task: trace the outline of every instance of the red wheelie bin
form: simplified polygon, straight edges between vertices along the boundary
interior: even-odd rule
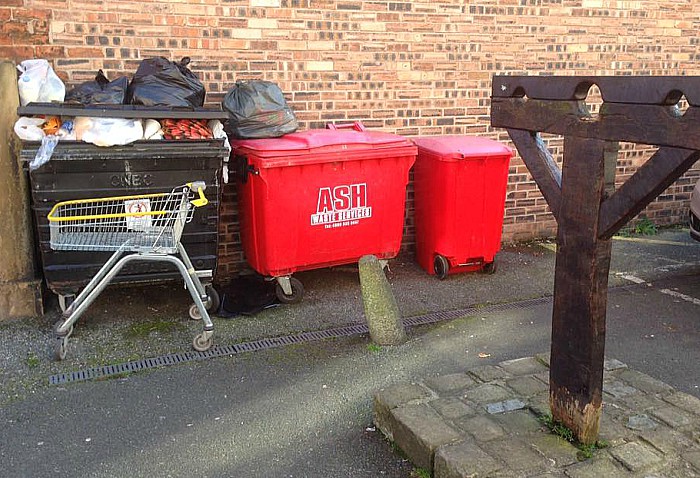
[[[509,162],[514,153],[510,148],[496,141],[486,138],[469,136],[436,136],[416,139],[418,153],[414,171],[416,245],[417,261],[422,268],[441,279],[452,273],[480,270],[491,273],[496,271],[495,257],[500,248]]]
[[[233,160],[239,175],[238,195],[242,245],[246,260],[257,273],[277,279],[277,296],[283,304],[300,301],[303,293],[302,283],[291,276],[294,272],[357,262],[363,255],[372,254],[381,259],[393,258],[398,254],[402,238],[408,172],[415,160],[417,148],[409,139],[392,134],[366,130],[360,123],[293,133],[277,138],[232,140]]]

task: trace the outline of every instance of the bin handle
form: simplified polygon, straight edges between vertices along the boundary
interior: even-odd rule
[[[234,161],[233,159],[235,173],[238,177],[242,184],[247,183],[249,174],[258,175],[259,171],[253,166],[248,164],[248,161],[246,155],[234,155]]]
[[[327,123],[326,125],[326,129],[337,131],[343,129],[353,129],[354,131],[363,132],[367,130],[361,121],[356,121],[352,123],[339,123],[341,124]]]
[[[187,186],[191,189],[189,190],[197,191],[199,198],[190,201],[193,206],[198,207],[202,207],[208,205],[208,199],[204,196],[204,191],[206,188],[206,184],[202,181],[196,181],[191,183],[187,183]]]

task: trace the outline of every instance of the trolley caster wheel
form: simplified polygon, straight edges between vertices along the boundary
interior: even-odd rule
[[[70,306],[75,300],[76,296],[73,294],[64,295],[59,293],[58,298],[58,302],[61,312],[65,314],[67,310]]]
[[[58,339],[62,338],[66,338],[70,336],[73,332],[74,328],[73,324],[68,331],[64,333],[59,333],[58,331],[61,326],[65,322],[62,320],[58,320],[53,326],[53,330],[54,334]]]
[[[64,337],[57,337],[54,345],[53,354],[55,360],[60,361],[64,360],[67,354],[68,336]]]
[[[213,336],[209,334],[209,337],[205,339],[203,333],[196,335],[192,343],[193,348],[197,351],[202,352],[209,350],[213,344]]]
[[[437,254],[434,259],[434,263],[433,265],[435,273],[438,279],[443,280],[447,277],[449,270],[449,261],[443,255]]]
[[[291,276],[289,279],[292,292],[290,295],[286,294],[279,281],[276,286],[275,292],[277,297],[281,303],[286,304],[291,304],[300,302],[304,293],[304,289],[302,283],[297,279]]]
[[[497,271],[497,266],[495,260],[493,262],[485,263],[482,269],[482,272],[486,274],[492,275],[493,274]]]
[[[220,297],[218,293],[213,286],[207,285],[205,289],[207,293],[207,298],[204,302],[204,306],[208,312],[215,312],[219,309],[220,301]],[[190,318],[194,320],[201,320],[202,316],[196,304],[191,304],[189,311]]]

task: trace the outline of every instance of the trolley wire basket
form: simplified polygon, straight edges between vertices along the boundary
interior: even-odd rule
[[[193,347],[200,351],[207,350],[212,344],[213,325],[206,310],[218,307],[218,296],[213,288],[203,286],[180,240],[185,224],[191,221],[195,208],[204,206],[209,202],[203,193],[207,186],[202,182],[195,182],[174,188],[169,192],[124,196],[70,200],[57,203],[47,216],[50,226],[50,245],[52,249],[62,251],[113,251],[114,253],[71,305],[64,311],[64,319],[56,323],[55,330],[58,341],[55,356],[60,360],[65,358],[68,338],[72,332],[74,323],[84,311],[97,297],[124,265],[134,260],[172,263],[179,270],[194,301],[194,305],[190,309],[190,317],[204,320],[204,331],[193,340]]]
[[[161,193],[65,201],[57,203],[49,213],[48,218],[50,225],[50,247],[55,250],[114,251],[121,249],[136,252],[146,251],[166,253],[175,253],[183,231],[184,224],[191,221],[195,206],[204,204],[201,199],[193,199],[191,191],[186,187],[174,189],[168,193]]]

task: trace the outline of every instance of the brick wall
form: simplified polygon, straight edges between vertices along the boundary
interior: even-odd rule
[[[486,0],[475,1],[243,0],[104,1],[100,0],[4,0],[0,5],[0,57],[18,61],[36,56],[51,59],[58,73],[69,85],[92,78],[99,67],[110,77],[133,73],[142,58],[159,55],[175,59],[191,56],[191,66],[207,86],[209,103],[216,104],[235,80],[261,78],[277,82],[285,92],[303,128],[323,127],[327,121],[361,120],[369,127],[404,135],[479,134],[507,141],[507,135],[489,125],[490,81],[493,74],[642,75],[700,75],[700,2],[689,0]],[[539,192],[519,157],[511,163],[503,240],[523,240],[554,234],[556,226]],[[661,225],[685,222],[689,194],[700,170],[698,164],[642,213]],[[242,259],[236,229],[235,190],[225,187],[222,234],[221,274],[235,273]],[[617,176],[621,182],[649,157],[653,149],[622,145]],[[404,246],[410,247],[413,240],[410,191]],[[561,149],[560,138],[547,138],[552,151]]]

